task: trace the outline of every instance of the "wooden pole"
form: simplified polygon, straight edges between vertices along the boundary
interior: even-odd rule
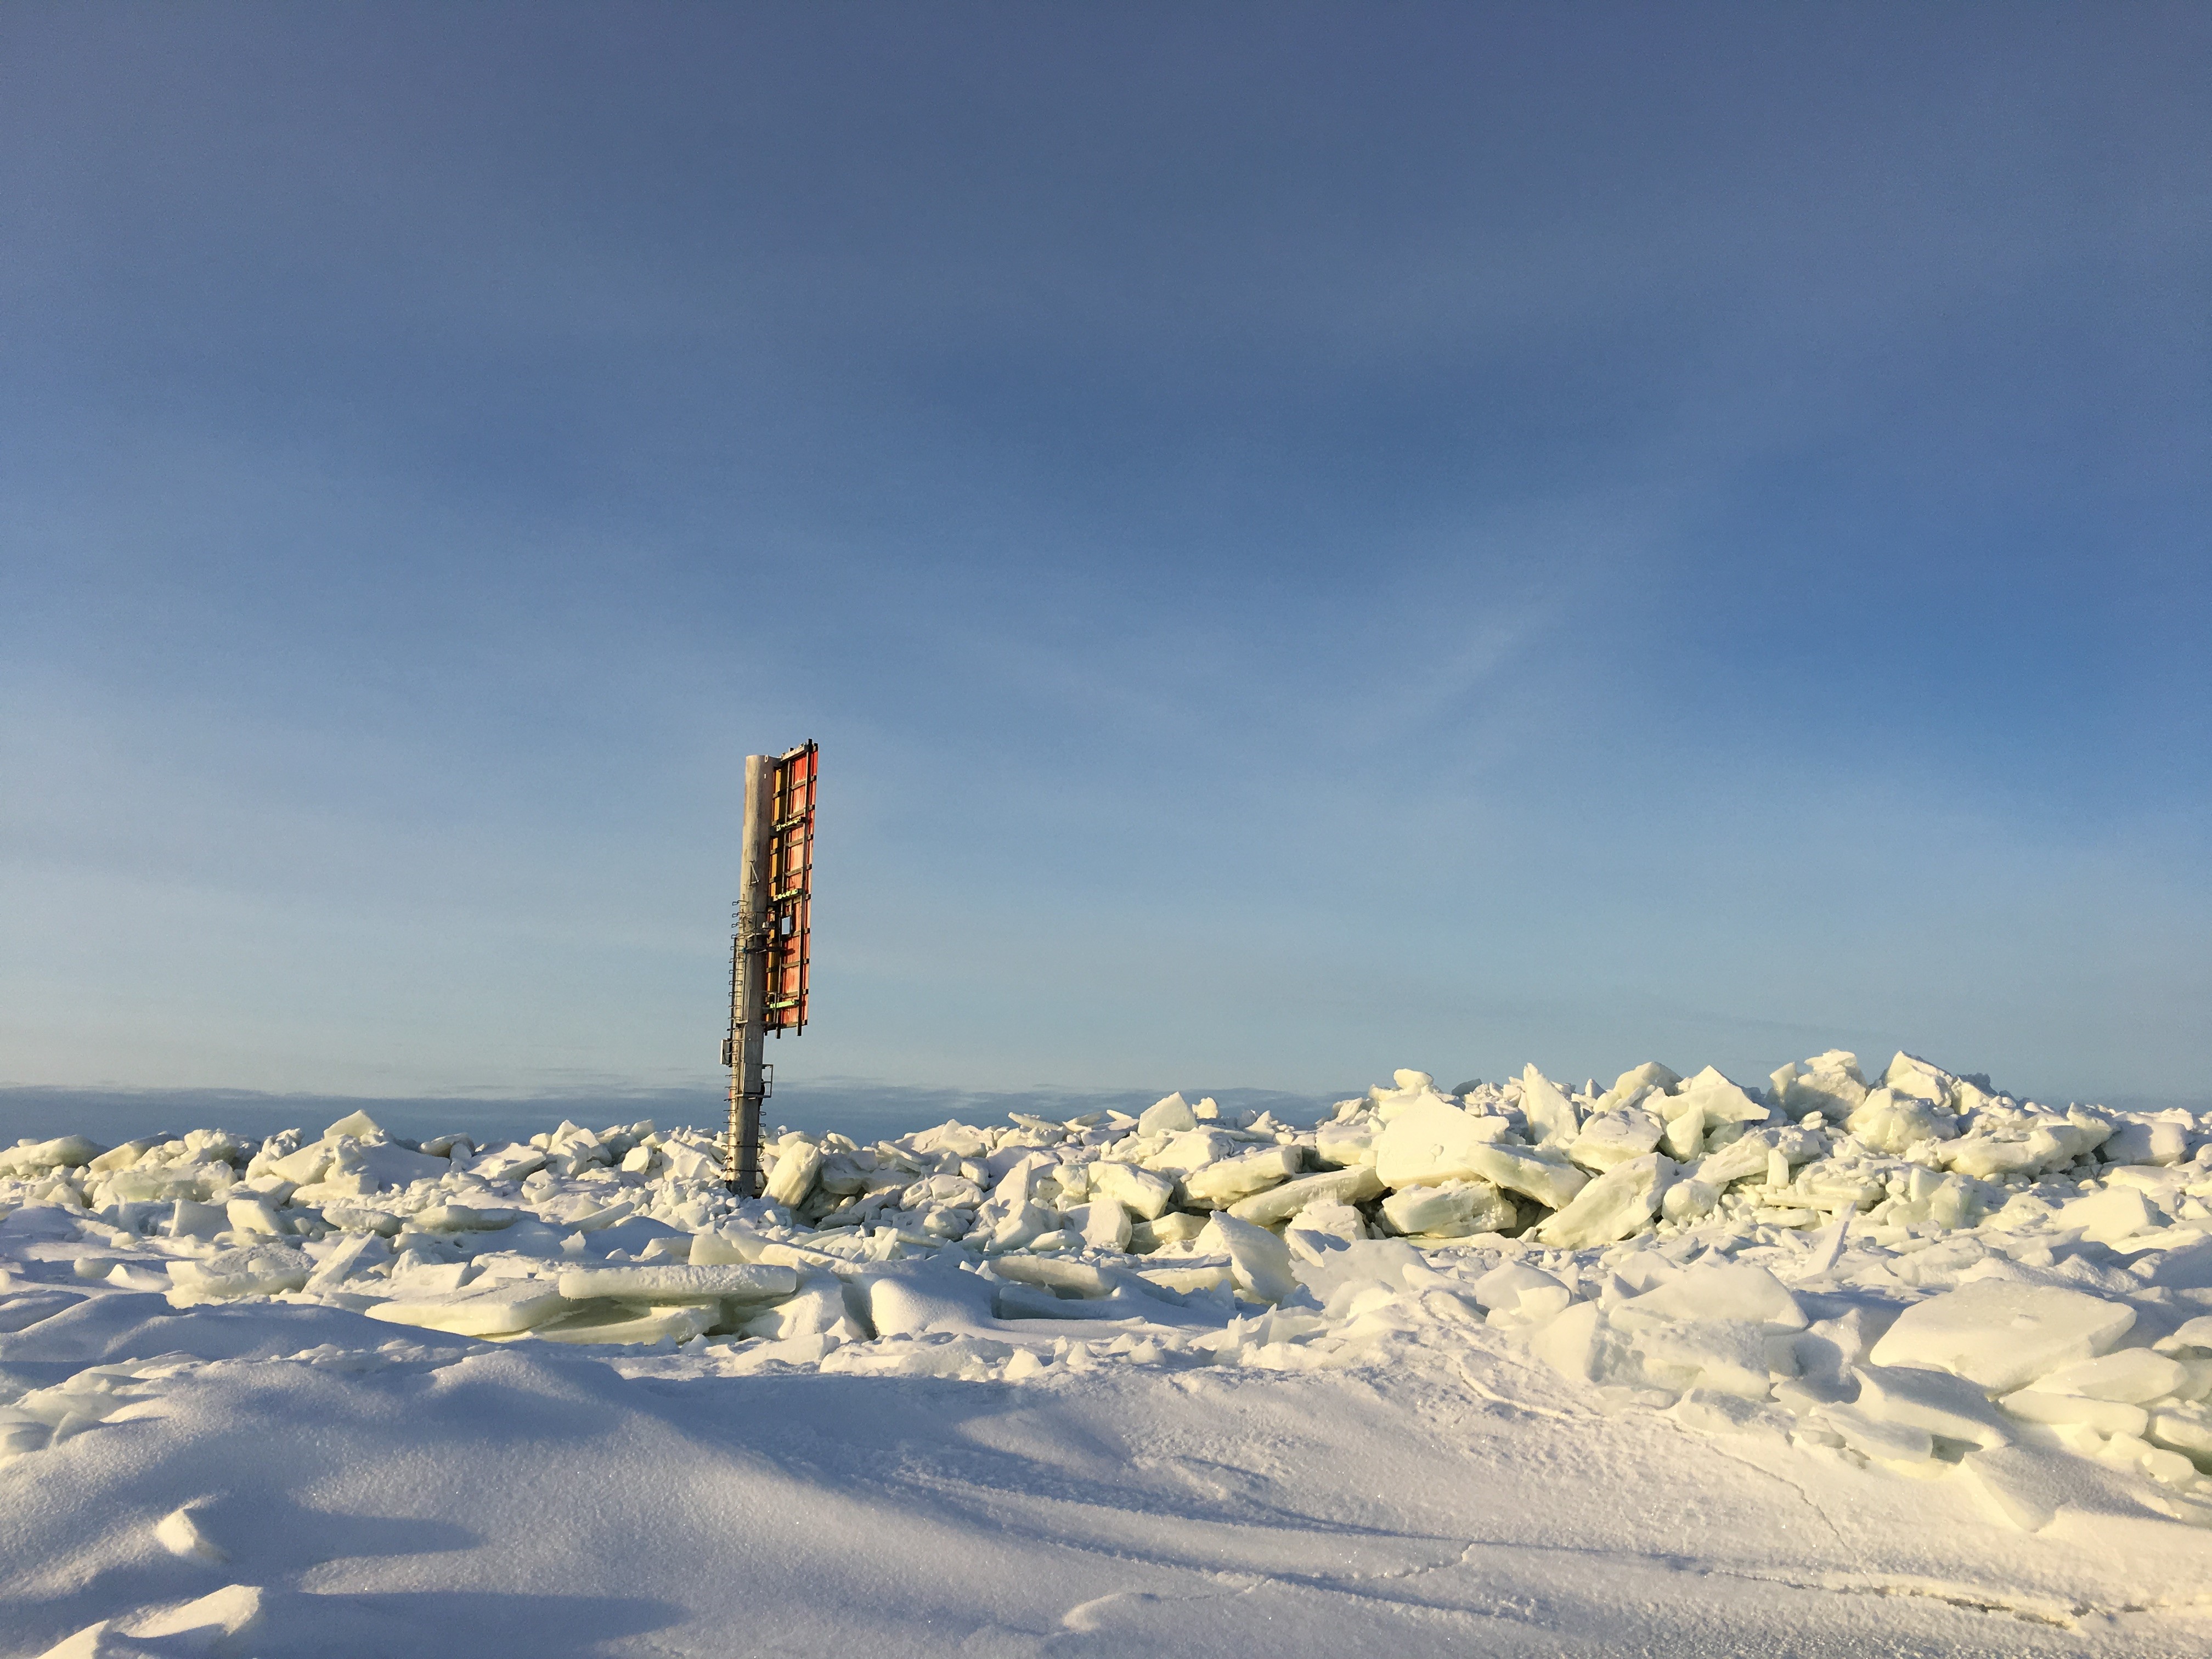
[[[769,915],[769,851],[774,823],[774,757],[755,755],[746,757],[740,892],[733,960],[729,1124],[725,1158],[725,1179],[740,1198],[758,1197],[761,1188],[761,1113]]]

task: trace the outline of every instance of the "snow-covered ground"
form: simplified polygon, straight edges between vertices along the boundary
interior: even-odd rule
[[[501,1146],[392,1140],[364,1118],[247,1145],[215,1131],[106,1150],[70,1136],[0,1156],[0,1654],[734,1655],[2197,1654],[2212,1638],[2212,1122],[2031,1105],[1901,1054],[1876,1078],[1829,1054],[1758,1085],[1640,1066],[1606,1089],[1523,1079],[1445,1091],[1412,1071],[1303,1131],[1170,1097],[1140,1116],[939,1128],[869,1146],[792,1133],[776,1142],[769,1199],[732,1206],[708,1136],[639,1124]]]

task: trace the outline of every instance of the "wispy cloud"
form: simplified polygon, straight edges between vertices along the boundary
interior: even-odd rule
[[[1500,16],[1475,12],[902,13],[654,9],[620,21],[492,9],[143,15],[124,33],[62,9],[10,14],[0,129],[15,213],[0,416],[0,1055],[19,1082],[213,1083],[430,1098],[467,1088],[712,1090],[739,757],[810,735],[827,744],[818,1023],[787,1067],[969,1090],[1204,1075],[1297,1090],[1412,1063],[1481,1071],[1666,1052],[1770,1066],[1789,1030],[1920,1044],[2014,1077],[2178,1091],[2197,1073],[2207,769],[2201,527],[2212,515],[2199,321],[2180,303],[2205,259],[2212,176],[2197,21],[2152,9],[1994,33],[1975,14]]]

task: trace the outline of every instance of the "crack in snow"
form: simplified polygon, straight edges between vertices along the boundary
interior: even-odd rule
[[[2025,1621],[2070,1630],[2079,1628],[2080,1620],[2091,1615],[2113,1616],[2150,1610],[2147,1605],[2130,1604],[2105,1608],[2087,1602],[2006,1594],[1984,1589],[1910,1579],[1872,1577],[1862,1578],[1835,1573],[1801,1576],[1772,1570],[1739,1568],[1715,1565],[1704,1570],[1712,1576],[1784,1585],[1788,1588],[1836,1594],[1913,1597],[1931,1600],[1971,1611],[2004,1615]]]
[[[1547,1407],[1500,1395],[1477,1380],[1463,1361],[1455,1358],[1453,1363],[1467,1388],[1480,1397],[1509,1409],[1564,1422],[1585,1424],[1595,1415],[1588,1410],[1565,1410]]]

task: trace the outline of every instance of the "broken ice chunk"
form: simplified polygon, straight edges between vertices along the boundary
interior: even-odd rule
[[[1225,1208],[1240,1199],[1279,1183],[1297,1173],[1298,1149],[1294,1146],[1279,1146],[1207,1165],[1184,1178],[1185,1189],[1194,1200]]]
[[[391,1252],[380,1236],[369,1231],[346,1235],[323,1258],[303,1287],[309,1291],[321,1291],[339,1286],[361,1267],[390,1256]]]
[[[1595,1302],[1578,1302],[1536,1328],[1529,1337],[1530,1352],[1562,1376],[1577,1382],[1599,1382],[1619,1366],[1625,1349]],[[1632,1358],[1626,1362],[1632,1371],[1634,1363]]]
[[[2192,1316],[2168,1336],[2159,1340],[2154,1346],[2158,1352],[2175,1355],[2187,1355],[2192,1353],[2212,1354],[2212,1314]]]
[[[1537,1226],[1536,1237],[1553,1248],[1580,1248],[1607,1243],[1628,1237],[1649,1226],[1677,1166],[1662,1154],[1648,1152],[1616,1165],[1581,1190],[1571,1201]]]
[[[1329,1248],[1332,1242],[1349,1244],[1364,1242],[1371,1236],[1363,1212],[1349,1202],[1317,1201],[1307,1204],[1298,1211],[1282,1235],[1296,1259],[1311,1261],[1313,1249]]]
[[[1687,1164],[1696,1161],[1704,1146],[1708,1121],[1705,1110],[1699,1103],[1692,1102],[1686,1108],[1668,1118],[1659,1143],[1661,1148],[1679,1163]]]
[[[2199,1407],[2178,1410],[2160,1411],[2151,1413],[2146,1434],[2152,1442],[2185,1453],[2203,1461],[2212,1461],[2212,1423]]]
[[[2138,1189],[2128,1187],[2112,1187],[2070,1201],[2059,1207],[2056,1224],[2062,1228],[2080,1228],[2092,1242],[2112,1243],[2167,1225],[2167,1218]]]
[[[1854,1449],[1869,1459],[1888,1464],[1910,1466],[1926,1462],[1934,1454],[1933,1438],[1928,1429],[1909,1423],[1874,1418],[1848,1405],[1830,1404],[1819,1407],[1811,1420],[1832,1431]]]
[[[1954,1104],[1957,1078],[1929,1062],[1899,1050],[1883,1073],[1882,1084],[1899,1096],[1920,1099],[1939,1108]]]
[[[1376,1085],[1370,1090],[1369,1099],[1376,1121],[1387,1125],[1408,1111],[1452,1104],[1436,1089],[1433,1074],[1402,1067],[1395,1073],[1392,1088]]]
[[[91,1159],[83,1167],[88,1173],[98,1174],[129,1169],[147,1151],[158,1142],[154,1139],[140,1139],[120,1144]]]
[[[1216,1212],[1198,1240],[1200,1249],[1228,1255],[1237,1289],[1257,1300],[1273,1304],[1294,1293],[1298,1288],[1286,1244],[1272,1232],[1224,1212]]]
[[[1503,1118],[1479,1117],[1441,1101],[1407,1110],[1389,1124],[1375,1143],[1375,1168],[1384,1185],[1397,1189],[1453,1181],[1480,1180],[1531,1196],[1551,1208],[1568,1202],[1589,1178],[1556,1148],[1508,1146],[1499,1140],[1508,1127]]]
[[[265,1198],[254,1196],[228,1200],[224,1206],[229,1231],[240,1234],[280,1237],[289,1231],[274,1206]]]
[[[1179,1295],[1188,1296],[1212,1291],[1226,1291],[1233,1290],[1235,1282],[1233,1268],[1225,1259],[1217,1262],[1197,1262],[1169,1267],[1147,1267],[1136,1275],[1148,1283]]]
[[[719,1303],[649,1304],[601,1304],[586,1307],[533,1329],[532,1338],[568,1344],[650,1344],[665,1341],[683,1342],[711,1330],[723,1315]]]
[[[1146,1253],[1196,1238],[1206,1225],[1206,1218],[1184,1212],[1170,1212],[1152,1221],[1133,1223],[1128,1249],[1133,1252]]]
[[[823,1162],[819,1146],[804,1140],[781,1145],[764,1189],[764,1196],[773,1202],[794,1208],[805,1200],[812,1190]]]
[[[1698,1176],[1684,1176],[1669,1184],[1662,1198],[1661,1212],[1665,1219],[1678,1225],[1690,1225],[1711,1212],[1718,1202],[1720,1188]]]
[[[2187,1382],[2188,1371],[2179,1362],[2148,1349],[2130,1348],[2060,1367],[2039,1377],[2037,1387],[2049,1392],[2078,1395],[2096,1400],[2140,1404],[2176,1393]]]
[[[189,1199],[179,1198],[174,1200],[171,1218],[164,1231],[167,1237],[210,1239],[229,1226],[226,1206],[196,1202]]]
[[[1913,1425],[1948,1439],[1988,1447],[2007,1444],[2012,1437],[1998,1411],[1974,1383],[1947,1372],[1920,1368],[1869,1366],[1856,1368],[1853,1373],[1860,1384],[1856,1406],[1862,1413],[1875,1420]]]
[[[719,1157],[702,1148],[671,1140],[659,1148],[659,1156],[665,1160],[667,1175],[673,1180],[687,1182],[712,1182],[720,1179],[721,1164]]]
[[[2092,1121],[2078,1121],[2048,1115],[2034,1121],[2023,1136],[2016,1127],[2007,1132],[1977,1132],[1942,1148],[1942,1163],[1953,1170],[1980,1179],[1994,1179],[2014,1175],[2031,1175],[2063,1167],[2097,1148],[2108,1136],[2108,1127]]]
[[[1184,1177],[1209,1165],[1231,1157],[1239,1142],[1224,1130],[1200,1128],[1171,1136],[1164,1146],[1143,1160],[1144,1168],[1171,1176]]]
[[[859,1334],[859,1326],[849,1319],[842,1282],[833,1273],[817,1271],[805,1274],[796,1296],[748,1319],[740,1328],[744,1336],[782,1340],[835,1331],[846,1339]]]
[[[1659,1119],[1642,1110],[1623,1109],[1588,1119],[1572,1145],[1566,1149],[1571,1160],[1588,1170],[1601,1172],[1652,1151],[1661,1138],[1663,1126]]]
[[[1142,1293],[1125,1285],[1107,1298],[1063,1300],[1036,1288],[1017,1283],[1000,1286],[994,1298],[994,1313],[999,1319],[1050,1319],[1121,1320],[1161,1315],[1174,1299],[1156,1287]]]
[[[1589,1183],[1591,1176],[1571,1164],[1556,1147],[1528,1148],[1479,1141],[1468,1147],[1465,1160],[1473,1177],[1534,1199],[1540,1204],[1553,1209],[1563,1208]]]
[[[1647,1323],[1628,1332],[1628,1339],[1650,1382],[1681,1391],[1704,1387],[1747,1400],[1766,1399],[1773,1370],[1775,1334],[1768,1327],[1753,1322],[1726,1319],[1694,1319]],[[1620,1308],[1615,1308],[1608,1316],[1618,1328]]]
[[[1782,1109],[1794,1117],[1813,1111],[1837,1122],[1845,1120],[1869,1092],[1854,1053],[1832,1049],[1801,1063],[1786,1066],[1775,1072],[1770,1079],[1774,1098]]]
[[[545,1168],[547,1154],[526,1144],[515,1144],[486,1150],[472,1162],[471,1173],[487,1181],[512,1180],[520,1181]]]
[[[2141,1436],[2148,1426],[2148,1414],[2139,1406],[2029,1388],[2013,1391],[2002,1396],[1999,1402],[2007,1413],[2028,1421],[2054,1425],[2080,1425],[2105,1435],[2124,1434]]]
[[[1122,1279],[1091,1263],[1060,1258],[1011,1255],[994,1261],[991,1270],[998,1278],[1035,1285],[1060,1294],[1087,1297],[1109,1297]]]
[[[1170,1205],[1176,1184],[1173,1179],[1158,1172],[1118,1162],[1101,1161],[1091,1168],[1092,1189],[1120,1203],[1134,1218],[1150,1221],[1158,1218]]]
[[[2045,1462],[2019,1448],[2008,1447],[1970,1452],[1961,1460],[1961,1466],[1989,1508],[2007,1522],[2022,1531],[2033,1533],[2051,1523],[2057,1510],[2048,1494],[2049,1480]]]
[[[1768,1167],[1768,1154],[1778,1143],[1778,1135],[1771,1130],[1748,1133],[1702,1158],[1690,1171],[1695,1179],[1718,1191],[1735,1181],[1765,1172]]]
[[[1132,1224],[1129,1211],[1114,1198],[1099,1195],[1066,1218],[1079,1230],[1085,1243],[1098,1250],[1124,1250],[1130,1241]]]
[[[1592,1109],[1595,1113],[1601,1114],[1635,1103],[1650,1095],[1665,1095],[1681,1083],[1680,1075],[1659,1062],[1650,1060],[1621,1073],[1611,1088],[1598,1098]]]
[[[417,1180],[437,1179],[450,1172],[450,1165],[446,1159],[432,1158],[397,1145],[341,1138],[327,1144],[331,1152],[330,1165],[320,1178],[326,1184],[341,1182],[353,1188],[353,1195],[364,1195],[389,1188],[404,1188]]]
[[[949,1119],[945,1124],[915,1133],[909,1142],[916,1152],[925,1154],[948,1152],[961,1158],[976,1158],[987,1156],[989,1149],[981,1133],[974,1127]]]
[[[920,1336],[935,1333],[972,1334],[990,1329],[994,1317],[992,1283],[981,1275],[954,1269],[939,1260],[895,1273],[884,1273],[866,1280],[866,1309],[869,1325],[881,1336]]]
[[[747,1263],[759,1261],[769,1239],[742,1227],[733,1225],[722,1230],[700,1232],[692,1237],[688,1249],[687,1261],[690,1265],[705,1267]]]
[[[332,1204],[323,1209],[324,1220],[331,1227],[348,1231],[374,1232],[387,1237],[396,1235],[403,1230],[403,1218],[387,1211],[362,1206]]]
[[[1372,1167],[1358,1165],[1296,1179],[1237,1201],[1228,1208],[1231,1214],[1265,1227],[1284,1222],[1312,1204],[1357,1204],[1379,1197],[1385,1188]]]
[[[757,1301],[787,1296],[797,1291],[797,1273],[790,1267],[762,1261],[712,1266],[653,1266],[568,1268],[559,1276],[558,1292],[571,1300],[605,1298],[643,1302],[677,1302],[711,1297]]]
[[[1505,1262],[1480,1276],[1471,1288],[1476,1301],[1486,1310],[1491,1324],[1534,1324],[1550,1320],[1568,1309],[1573,1299],[1571,1291],[1555,1277],[1521,1262]]]
[[[258,1245],[222,1251],[204,1259],[177,1261],[165,1264],[173,1286],[167,1295],[172,1304],[180,1307],[200,1302],[254,1296],[269,1296],[302,1289],[313,1269],[312,1259],[301,1250],[281,1245]]]
[[[1538,1143],[1564,1146],[1575,1140],[1582,1127],[1578,1113],[1565,1091],[1541,1074],[1533,1062],[1527,1066],[1522,1078],[1521,1109],[1529,1128],[1530,1139]]]
[[[522,1218],[523,1212],[513,1208],[450,1204],[429,1206],[408,1218],[416,1229],[428,1231],[476,1232],[498,1231],[508,1228]]]
[[[333,1148],[326,1143],[319,1140],[296,1151],[267,1161],[266,1167],[269,1171],[297,1186],[305,1186],[318,1182],[333,1162]]]
[[[1489,1182],[1458,1181],[1435,1186],[1413,1187],[1392,1194],[1381,1206],[1387,1225],[1400,1233],[1442,1237],[1466,1237],[1479,1232],[1505,1232],[1519,1224],[1518,1209],[1502,1190]]]
[[[2185,1125],[2169,1121],[2139,1119],[2122,1122],[2100,1149],[2100,1156],[2109,1163],[2124,1165],[2171,1165],[2179,1163],[2187,1153],[2188,1132]]]
[[[1790,1331],[1806,1328],[1808,1319],[1796,1298],[1767,1270],[1753,1263],[1729,1263],[1693,1268],[1660,1283],[1642,1294],[1622,1300],[1611,1310],[1612,1317],[1623,1326],[1661,1321],[1693,1320],[1746,1322]]]
[[[986,1241],[986,1249],[994,1252],[1008,1251],[1032,1247],[1048,1232],[1058,1232],[1057,1214],[1036,1203],[1024,1203],[995,1223]]]
[[[2134,1323],[2133,1310],[2082,1292],[2051,1286],[1983,1279],[1908,1307],[1875,1346],[1869,1358],[1878,1365],[1920,1365],[1953,1371],[1995,1393],[2014,1390],[2065,1364],[2099,1355],[2111,1349]]]
[[[1958,1120],[1936,1103],[1885,1087],[1871,1091],[1845,1121],[1850,1133],[1876,1151],[1896,1154],[1923,1140],[1952,1139],[1959,1133]]]
[[[1701,1115],[1709,1126],[1734,1122],[1765,1123],[1772,1116],[1771,1110],[1715,1068],[1709,1066],[1685,1082],[1671,1096],[1647,1098],[1647,1107],[1669,1120],[1694,1111]]]
[[[1338,1167],[1372,1162],[1371,1153],[1376,1128],[1371,1119],[1364,1116],[1352,1121],[1324,1122],[1316,1129],[1316,1161],[1326,1165]]]
[[[477,1270],[474,1263],[466,1261],[442,1261],[427,1259],[410,1249],[403,1250],[395,1265],[395,1282],[404,1286],[410,1294],[427,1294],[458,1291]]]
[[[0,1152],[0,1175],[26,1176],[59,1169],[77,1168],[89,1164],[108,1149],[81,1135],[70,1134],[44,1141],[21,1145]]]
[[[1400,1113],[1382,1131],[1375,1142],[1375,1168],[1384,1184],[1394,1188],[1468,1178],[1474,1173],[1466,1160],[1468,1149],[1488,1138],[1475,1127],[1477,1120],[1458,1107],[1442,1103]]]
[[[2194,1462],[2186,1455],[2169,1449],[2155,1446],[2134,1433],[2114,1433],[2098,1454],[2100,1460],[2124,1468],[2135,1468],[2168,1486],[2189,1489],[2203,1485]]]
[[[569,1311],[569,1304],[555,1286],[542,1280],[509,1279],[453,1291],[408,1291],[365,1310],[368,1317],[386,1322],[438,1330],[460,1335],[485,1337],[511,1334],[530,1330]]]
[[[1167,1096],[1149,1108],[1137,1119],[1136,1130],[1140,1138],[1195,1130],[1198,1126],[1198,1118],[1179,1091]]]

